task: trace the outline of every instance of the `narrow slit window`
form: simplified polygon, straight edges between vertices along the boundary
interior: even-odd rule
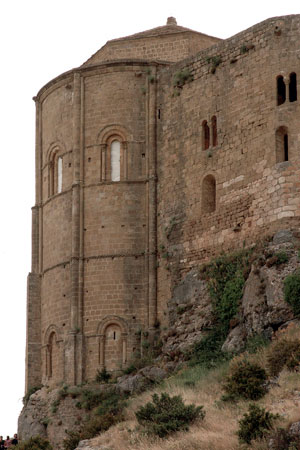
[[[62,167],[63,169],[62,161],[62,157],[58,157],[57,162],[57,193],[63,192],[62,191]]]
[[[212,135],[213,147],[214,147],[218,145],[217,132],[217,120],[216,116],[213,116],[211,120],[212,122]]]
[[[276,131],[276,163],[285,162],[285,161],[289,161],[289,148],[288,135],[288,131],[286,127],[279,127]]]
[[[207,175],[204,179],[202,185],[202,212],[203,214],[210,213],[214,212],[216,209],[216,181],[213,175]]]
[[[120,142],[116,140],[111,143],[111,181],[120,181]]]
[[[284,134],[284,161],[288,161],[289,160],[288,155],[288,135],[286,134]]]
[[[207,121],[203,121],[202,126],[202,132],[203,146],[203,150],[205,150],[209,148],[210,144],[210,131],[209,127],[207,123]]]
[[[286,102],[286,87],[283,76],[278,76],[277,79],[277,104],[278,106]]]
[[[290,75],[289,92],[289,101],[292,102],[297,101],[297,78],[296,73],[291,73]]]

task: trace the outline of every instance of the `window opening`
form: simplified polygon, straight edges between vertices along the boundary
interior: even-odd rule
[[[111,143],[111,181],[120,181],[120,142],[116,140]]]
[[[286,87],[283,76],[278,76],[277,79],[277,104],[278,106],[282,104],[286,101]]]
[[[289,150],[288,135],[288,131],[286,127],[281,127],[276,130],[276,163],[284,162],[289,160]]]
[[[57,193],[63,192],[62,191],[62,157],[58,157],[57,164]]]
[[[212,134],[213,146],[217,146],[218,142],[217,141],[217,120],[216,116],[213,116],[212,119]]]
[[[203,121],[202,126],[203,144],[203,150],[205,150],[209,148],[210,144],[210,132],[209,127],[207,123],[207,121]]]
[[[290,75],[289,92],[289,101],[292,102],[297,101],[297,80],[296,73],[291,73]]]
[[[284,136],[284,161],[288,161],[288,136],[286,133]]]
[[[213,175],[208,175],[204,178],[202,186],[202,213],[206,214],[207,213],[211,213],[215,211],[216,207],[216,181]]]

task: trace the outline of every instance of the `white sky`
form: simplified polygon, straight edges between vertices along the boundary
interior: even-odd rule
[[[0,184],[1,206],[0,237],[0,275],[1,279],[0,324],[0,434],[11,435],[17,430],[17,418],[22,406],[21,399],[24,393],[25,368],[26,278],[30,270],[31,222],[31,208],[34,204],[34,156],[35,110],[32,98],[42,86],[59,74],[80,65],[108,40],[124,36],[165,24],[168,16],[175,16],[178,24],[201,32],[222,38],[227,38],[267,18],[283,15],[300,13],[299,0],[279,1],[254,0],[246,2],[238,0],[220,0],[208,1],[184,0],[115,1],[85,0],[1,0],[0,12],[1,69],[0,73],[1,99],[1,169]]]

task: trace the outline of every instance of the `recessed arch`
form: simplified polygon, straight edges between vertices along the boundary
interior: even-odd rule
[[[202,213],[205,214],[214,212],[216,209],[216,181],[215,177],[211,174],[207,174],[204,178],[202,182]]]
[[[127,359],[128,326],[125,320],[117,316],[106,316],[99,324],[97,328],[97,334],[99,337],[99,364],[101,368],[105,368],[112,371],[121,369],[126,365]]]
[[[210,146],[210,130],[208,124],[206,120],[205,119],[202,123],[202,149],[205,150],[209,148]]]
[[[213,147],[217,146],[218,145],[217,130],[217,118],[214,114],[211,119],[212,131],[212,143]]]
[[[48,195],[49,197],[55,194],[62,192],[63,182],[63,155],[65,152],[63,145],[59,142],[54,142],[49,146],[47,153],[48,175]]]
[[[50,335],[54,332],[55,333],[57,337],[57,341],[61,341],[62,340],[62,336],[60,331],[58,327],[56,325],[52,324],[50,325],[49,325],[44,334],[44,338],[43,341],[45,345],[48,343]]]
[[[279,106],[286,102],[286,87],[285,83],[284,78],[282,75],[278,75],[276,79],[277,85],[277,105]]]
[[[297,101],[297,76],[295,72],[292,72],[289,77],[289,101],[292,102]]]
[[[111,181],[116,182],[128,179],[127,178],[128,168],[128,157],[127,152],[129,135],[126,129],[122,126],[114,124],[107,126],[101,130],[98,134],[97,140],[100,146],[100,159],[101,163],[100,176],[100,181]]]

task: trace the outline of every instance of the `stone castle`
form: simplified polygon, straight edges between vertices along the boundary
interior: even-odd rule
[[[107,43],[80,67],[60,75],[42,88],[34,99],[36,104],[36,203],[32,210],[32,267],[28,279],[26,366],[26,389],[39,384],[55,385],[60,382],[75,384],[94,379],[97,371],[104,368],[115,373],[127,366],[134,355],[141,351],[143,336],[150,336],[169,323],[167,303],[174,288],[192,268],[223,251],[253,244],[258,239],[284,227],[300,225],[300,104],[297,96],[300,67],[300,15],[271,18],[226,40],[215,38],[177,25],[175,18],[169,18],[166,25]]]

